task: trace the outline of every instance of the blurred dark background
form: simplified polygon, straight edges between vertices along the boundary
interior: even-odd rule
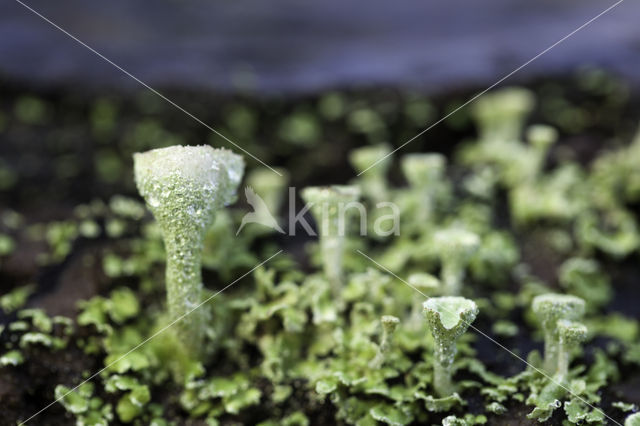
[[[386,142],[397,147],[611,6],[614,1],[594,0],[536,1],[486,0],[481,2],[405,0],[397,2],[375,0],[306,2],[298,0],[247,1],[110,0],[105,2],[28,0],[24,3],[156,89],[270,165],[288,169],[294,186],[348,182],[355,175],[347,160],[349,150],[364,144]],[[122,193],[137,197],[131,173],[131,153],[176,144],[208,144],[236,148],[14,0],[0,1],[0,209],[8,207],[42,219],[62,218],[78,203]],[[539,104],[530,121],[549,123],[561,131],[563,144],[570,146],[584,164],[603,148],[627,142],[636,129],[639,110],[634,94],[640,80],[639,2],[625,1],[505,81],[501,86],[521,84],[535,91]],[[455,144],[475,135],[466,107],[401,150],[451,153]],[[247,157],[250,169],[261,165]]]
[[[263,93],[309,92],[330,87],[388,85],[438,90],[469,85],[488,85],[508,73],[615,3],[611,0],[487,0],[479,1],[455,0],[356,0],[305,1],[295,0],[250,1],[172,0],[139,1],[25,0],[27,4],[147,83],[154,85],[231,91],[239,87]],[[13,0],[3,0],[0,4],[0,73],[7,77],[44,85],[59,84],[96,88],[105,86],[134,87],[138,84]],[[511,81],[572,70],[581,65],[596,65],[613,71],[637,83],[640,79],[640,33],[638,26],[640,2],[627,0],[521,71]]]

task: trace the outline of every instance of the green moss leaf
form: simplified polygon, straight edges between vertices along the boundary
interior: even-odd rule
[[[627,417],[625,420],[624,426],[640,426],[640,413],[636,413]]]

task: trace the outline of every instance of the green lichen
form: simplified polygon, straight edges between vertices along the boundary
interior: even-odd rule
[[[352,186],[331,186],[329,187],[308,187],[303,190],[302,197],[310,206],[311,211],[317,224],[324,272],[329,280],[335,297],[341,297],[341,293],[343,277],[343,259],[348,220],[352,209],[351,204],[357,201],[360,195],[359,188]]]
[[[558,294],[545,294],[536,297],[532,303],[532,308],[540,323],[544,334],[545,343],[544,358],[544,368],[547,374],[553,375],[557,373],[562,350],[560,341],[561,339],[558,320],[575,321],[581,319],[585,311],[585,301],[575,296]]]
[[[4,295],[0,297],[0,308],[6,313],[10,313],[19,309],[26,304],[27,300],[34,292],[36,287],[32,283],[24,286],[18,287],[12,290]]]
[[[415,221],[422,226],[427,225],[427,222],[434,219],[434,214],[439,206],[439,202],[443,199],[447,192],[447,187],[445,179],[446,166],[447,162],[446,157],[440,154],[430,153],[426,154],[422,153],[404,155],[401,160],[401,168],[404,175],[412,190],[412,196],[416,201],[415,206],[412,212],[415,216]]]
[[[626,417],[624,425],[627,426],[639,426],[640,424],[640,413],[636,413]]]
[[[16,366],[22,364],[24,361],[24,357],[20,351],[16,350],[12,350],[0,356],[0,367],[11,366]]]
[[[375,204],[389,200],[389,192],[386,180],[386,175],[392,162],[390,154],[392,148],[387,144],[378,144],[380,145],[367,146],[351,151],[349,157],[350,162],[358,174],[362,173],[362,178],[360,184],[363,195],[374,202]],[[371,167],[374,163],[376,167]]]
[[[441,279],[443,286],[443,293],[452,296],[457,296],[461,294],[463,281],[465,276],[467,266],[471,256],[478,248],[480,244],[480,239],[477,234],[460,228],[451,228],[442,230],[436,232],[434,236],[434,244],[439,250],[442,268],[441,269]]]
[[[171,319],[180,320],[178,333],[191,354],[198,354],[202,349],[204,310],[193,311],[200,302],[202,293],[201,260],[205,231],[213,222],[215,212],[235,199],[235,191],[242,177],[244,165],[241,157],[226,150],[217,150],[207,146],[173,146],[134,155],[134,172],[137,187],[161,228],[167,254],[166,282],[167,288],[167,302]]]
[[[460,297],[435,297],[427,300],[423,305],[428,324],[435,341],[434,379],[433,386],[437,394],[443,397],[451,395],[454,391],[454,386],[452,382],[452,366],[457,351],[456,344],[457,339],[464,334],[469,326],[475,319],[478,313],[477,305],[473,301]]]
[[[383,331],[378,351],[375,358],[368,365],[373,369],[380,368],[384,362],[386,354],[388,353],[392,343],[393,335],[400,321],[397,317],[391,316],[383,316],[381,319],[382,329]]]

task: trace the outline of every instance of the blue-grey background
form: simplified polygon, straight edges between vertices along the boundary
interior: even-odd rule
[[[25,0],[26,3],[146,82],[153,85],[232,90],[239,86],[265,93],[311,91],[324,88],[380,85],[413,86],[434,90],[466,85],[488,85],[520,65],[612,4],[611,0],[306,0],[107,0]],[[135,87],[136,83],[13,0],[1,0],[0,5],[0,75],[38,84],[69,84],[92,87]],[[514,82],[534,76],[568,72],[582,65],[598,65],[622,75],[633,83],[640,82],[640,1],[626,0],[616,8],[514,76]]]

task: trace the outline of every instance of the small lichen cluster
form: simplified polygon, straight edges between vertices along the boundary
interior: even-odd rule
[[[544,368],[549,375],[556,375],[563,379],[567,376],[570,351],[574,346],[586,339],[586,326],[577,322],[585,314],[585,301],[575,296],[558,294],[544,294],[533,299],[532,308],[538,317],[544,332],[545,347],[544,352]]]
[[[289,112],[273,128],[297,149],[313,150],[328,127],[344,124],[349,137],[370,143],[348,156],[357,173],[347,186],[314,187],[303,191],[320,237],[301,246],[300,241],[252,223],[237,232],[247,207],[240,205],[227,208],[243,172],[236,155],[206,147],[174,147],[135,156],[137,185],[157,220],[148,220],[141,200],[121,196],[77,206],[69,220],[34,224],[0,211],[0,266],[16,267],[12,256],[28,241],[45,248],[33,258],[50,267],[67,258],[81,273],[97,270],[103,285],[78,306],[76,318],[52,316],[31,307],[40,300],[40,282],[25,281],[0,298],[0,307],[9,322],[0,328],[0,370],[9,383],[23,383],[24,371],[41,371],[59,380],[42,394],[59,403],[78,424],[130,423],[161,426],[194,422],[210,425],[232,423],[270,425],[344,424],[421,424],[470,425],[520,422],[558,419],[565,424],[607,424],[611,419],[633,425],[638,405],[629,389],[640,370],[640,326],[621,297],[630,294],[627,271],[634,272],[639,239],[634,203],[638,202],[638,142],[602,154],[590,164],[578,161],[564,141],[569,129],[529,123],[534,99],[529,91],[505,89],[487,95],[472,108],[478,132],[446,157],[439,153],[396,153],[368,170],[369,165],[391,152],[388,109],[370,108],[337,92],[318,98],[318,115],[310,107]],[[358,227],[370,233],[385,212],[369,214],[363,227],[353,207],[340,229],[338,212],[358,198],[370,213],[382,201],[394,202],[400,212],[400,234],[358,235]],[[261,196],[275,217],[281,216],[286,181],[269,170],[253,169],[247,184]],[[256,112],[235,105],[229,108],[228,127],[249,139],[256,131]],[[238,284],[215,296],[198,317],[195,311],[176,324],[177,333],[159,333],[167,324],[162,299],[167,291],[172,321],[241,276]],[[405,123],[426,120],[435,110],[420,97],[395,112]],[[66,361],[68,356],[105,371],[73,392],[84,375]],[[147,124],[135,136],[175,140],[176,135]],[[243,277],[250,269],[282,248],[284,252]],[[566,102],[554,111],[559,116],[574,108]],[[103,164],[101,174],[114,175]],[[99,135],[105,124],[94,124]]]

